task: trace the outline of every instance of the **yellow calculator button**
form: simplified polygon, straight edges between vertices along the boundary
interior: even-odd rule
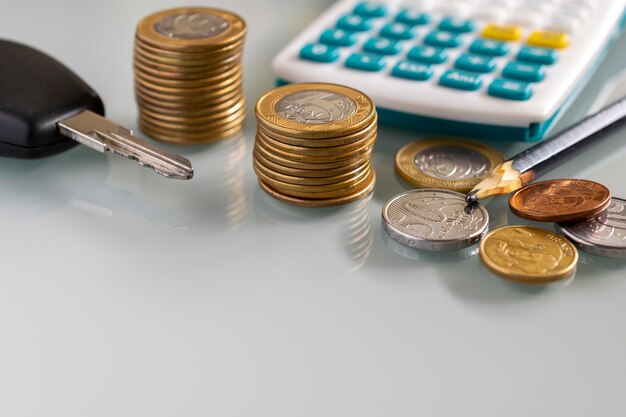
[[[515,41],[520,40],[523,34],[523,30],[521,26],[504,24],[498,24],[490,23],[483,29],[482,36],[486,38],[494,39],[502,41]]]
[[[566,33],[555,31],[543,30],[532,33],[528,40],[528,44],[535,46],[547,48],[558,49],[562,49],[567,47],[569,43],[569,37]]]

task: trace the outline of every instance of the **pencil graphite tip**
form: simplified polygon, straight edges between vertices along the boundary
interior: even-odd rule
[[[465,201],[469,204],[473,204],[477,202],[478,200],[477,193],[478,195],[479,190],[473,190],[465,197]]]

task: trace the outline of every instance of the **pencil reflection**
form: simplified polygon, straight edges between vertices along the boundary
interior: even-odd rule
[[[337,273],[337,265],[327,263],[326,259],[336,259],[338,251],[347,253],[349,261],[347,271],[356,271],[368,261],[373,245],[371,218],[369,211],[369,197],[349,205],[337,208],[308,209],[292,206],[273,199],[259,189],[255,194],[254,210],[259,231],[258,249],[261,255],[271,266],[280,270],[294,273],[309,272],[322,273],[334,277]]]

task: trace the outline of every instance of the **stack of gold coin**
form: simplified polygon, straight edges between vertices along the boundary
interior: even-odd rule
[[[370,194],[375,187],[375,174],[369,161],[377,135],[377,115],[372,100],[360,91],[339,85],[315,83],[285,85],[269,92],[260,99],[255,107],[258,124],[254,153],[254,168],[259,178],[260,185],[266,193],[284,202],[307,207],[325,207],[346,204],[360,199]]]
[[[241,62],[246,26],[242,18],[230,12],[207,8],[180,8],[159,12],[144,18],[138,23],[135,40],[134,57],[135,90],[139,111],[139,123],[142,131],[155,139],[171,142],[192,144],[210,142],[234,135],[241,130],[245,116],[245,101],[242,89],[243,76]]]

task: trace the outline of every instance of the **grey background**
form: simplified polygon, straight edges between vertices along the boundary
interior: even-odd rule
[[[431,256],[410,252],[400,254],[387,244],[380,226],[380,210],[386,199],[408,188],[393,173],[394,152],[419,134],[382,125],[373,162],[380,181],[370,202],[330,210],[307,210],[288,207],[270,199],[259,190],[250,163],[255,119],[249,116],[245,136],[239,140],[201,147],[168,147],[192,159],[197,175],[191,182],[175,182],[161,178],[122,159],[78,148],[59,156],[38,161],[0,160],[1,261],[0,266],[0,415],[9,417],[212,416],[524,416],[622,416],[626,414],[626,333],[624,329],[626,278],[624,264],[587,257],[579,266],[577,277],[567,287],[533,289],[507,284],[487,274],[476,257]],[[110,118],[128,127],[136,128],[131,65],[134,26],[140,18],[156,10],[186,4],[178,1],[2,1],[1,36],[33,45],[59,58],[102,94]],[[331,1],[241,1],[195,3],[232,9],[246,18],[250,28],[245,59],[246,85],[250,111],[256,99],[274,84],[269,61],[289,40],[330,5]],[[624,177],[626,150],[623,129],[584,155],[551,173],[550,177],[582,177],[602,182],[618,196],[626,196]],[[623,36],[560,126],[565,126],[600,104],[626,91],[615,75],[625,66],[626,40]],[[508,213],[505,197],[489,202],[492,225],[529,224]],[[509,157],[529,145],[492,143]]]

